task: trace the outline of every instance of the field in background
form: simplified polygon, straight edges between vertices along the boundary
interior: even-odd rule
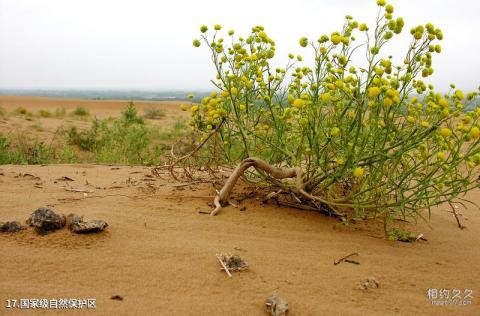
[[[171,142],[187,134],[189,130],[186,124],[186,113],[179,110],[179,101],[134,101],[134,113],[126,113],[131,116],[127,125],[121,121],[129,102],[128,100],[97,100],[18,96],[0,96],[0,163],[26,163],[30,164],[45,163],[101,162],[131,164],[153,164],[158,163],[163,152],[170,147]],[[119,150],[116,156],[108,154],[114,146]],[[2,156],[2,138],[3,140],[3,159]],[[99,127],[93,124],[95,120]]]

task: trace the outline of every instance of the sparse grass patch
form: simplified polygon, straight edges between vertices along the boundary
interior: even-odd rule
[[[120,117],[101,120],[95,118],[89,128],[84,129],[73,126],[65,130],[61,129],[57,131],[51,140],[40,139],[36,136],[32,137],[23,130],[21,124],[14,125],[17,131],[7,135],[0,134],[0,164],[35,164],[58,163],[93,162],[139,165],[151,165],[160,164],[163,159],[163,155],[174,139],[186,135],[187,128],[184,121],[178,121],[171,130],[164,131],[157,125],[147,124],[139,114],[133,103],[129,103],[123,111]],[[43,127],[38,121],[29,126],[37,132],[43,131]],[[63,111],[57,114],[57,110],[54,115],[62,116]],[[28,113],[28,112],[19,110],[18,112]]]
[[[57,118],[61,118],[65,117],[66,113],[66,109],[62,107],[63,108],[57,108],[54,113],[53,115]]]
[[[35,131],[39,132],[44,131],[44,129],[40,122],[36,122],[32,125],[31,126],[34,130],[35,128]]]
[[[121,119],[124,123],[128,125],[131,124],[144,124],[144,122],[143,118],[138,115],[138,111],[135,106],[133,102],[128,102],[127,107],[123,110],[121,115]]]
[[[139,114],[134,104],[131,101],[123,111],[120,118],[111,118],[103,120],[94,120],[91,127],[85,130],[79,130],[75,127],[68,129],[68,142],[72,145],[78,146],[81,150],[91,152],[95,162],[145,165],[151,165],[160,163],[165,146],[159,141],[168,140],[183,135],[185,128],[185,123],[177,123],[172,131],[164,132],[160,131],[159,127],[147,125]]]
[[[6,115],[6,111],[1,105],[0,107],[0,117],[5,117]]]
[[[89,116],[89,114],[88,110],[83,107],[77,106],[73,112],[73,115],[77,116],[86,117],[84,116]]]
[[[186,123],[184,120],[178,119],[172,129],[167,131],[159,132],[158,137],[159,140],[168,140],[177,139],[186,135],[189,131],[187,127]]]
[[[43,142],[37,139],[32,140],[27,137],[21,132],[9,136],[8,138],[0,133],[0,164],[43,164],[48,163],[54,159],[54,150]]]
[[[38,113],[39,116],[41,117],[48,118],[46,117],[51,117],[52,115],[52,113],[51,112],[47,110],[41,109]]]
[[[166,115],[166,113],[164,109],[154,108],[149,108],[151,109],[146,109],[145,108],[143,117],[147,119],[161,119],[165,117]]]
[[[12,113],[14,115],[21,115],[32,116],[32,113],[28,111],[28,110],[23,107],[19,107],[15,109]]]

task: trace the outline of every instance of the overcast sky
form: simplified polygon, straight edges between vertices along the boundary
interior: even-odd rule
[[[274,65],[284,65],[288,52],[301,53],[307,59],[309,54],[297,44],[302,35],[314,39],[325,33],[329,34],[341,27],[345,14],[351,14],[359,21],[372,25],[377,11],[375,0],[281,0],[271,1],[249,0],[234,1],[220,0],[201,0],[195,1],[173,0],[165,1],[131,0],[0,0],[0,88],[54,88],[172,89],[183,90],[209,89],[213,73],[207,49],[203,46],[197,49],[192,46],[192,39],[199,37],[199,25],[221,23],[225,30],[234,29],[245,36],[253,25],[265,25],[267,33],[277,42],[277,54]],[[476,89],[480,83],[480,43],[478,35],[480,28],[480,0],[396,0],[391,2],[395,7],[395,16],[403,16],[406,23],[403,35],[399,37],[398,42],[390,45],[389,50],[394,56],[403,56],[410,40],[409,27],[430,22],[443,29],[442,54],[434,56],[435,75],[428,80],[439,88],[446,89],[451,82],[466,90]]]

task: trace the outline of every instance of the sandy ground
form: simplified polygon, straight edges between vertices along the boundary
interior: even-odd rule
[[[290,315],[479,315],[480,271],[479,267],[480,212],[472,207],[462,211],[467,229],[461,231],[445,206],[434,210],[430,223],[433,228],[421,222],[407,226],[412,232],[424,234],[428,240],[411,244],[384,240],[380,223],[341,226],[336,220],[316,213],[263,204],[255,199],[242,202],[246,209],[227,207],[216,217],[199,214],[197,210],[208,210],[215,189],[207,183],[180,187],[167,176],[150,178],[150,168],[88,165],[18,166],[0,166],[0,221],[13,220],[23,221],[38,207],[48,205],[61,214],[74,212],[90,219],[105,219],[110,225],[105,232],[94,235],[74,235],[65,229],[40,237],[30,228],[20,233],[0,235],[0,315],[16,314],[121,315],[266,315],[263,302],[274,290],[290,302]],[[6,309],[6,300],[23,298],[96,298],[96,311],[81,310],[55,311]],[[457,289],[474,291],[470,306],[433,306],[426,294],[427,289]],[[215,255],[219,252],[232,252],[241,256],[250,264],[250,271],[236,272],[230,280],[221,269]],[[381,283],[378,289],[360,290],[359,281],[372,276]],[[358,252],[359,265],[349,263],[333,264],[334,260],[353,252]],[[66,187],[93,190],[88,194],[65,191]],[[479,190],[468,194],[470,199],[480,202]],[[55,180],[63,176],[75,179],[69,182]],[[112,295],[121,295],[124,301],[112,300]],[[236,191],[237,196],[249,190],[244,188]]]

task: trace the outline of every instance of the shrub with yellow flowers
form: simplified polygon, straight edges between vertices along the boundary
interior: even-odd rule
[[[245,176],[297,195],[296,201],[314,207],[327,206],[332,213],[359,218],[383,217],[387,222],[397,217],[422,217],[422,211],[444,202],[449,202],[479,185],[476,181],[480,163],[480,109],[465,110],[475,102],[478,92],[464,93],[453,86],[447,93],[439,93],[422,79],[433,74],[433,56],[441,52],[439,41],[443,39],[443,32],[430,23],[410,29],[411,40],[402,63],[395,66],[391,56],[382,56],[382,48],[404,30],[404,19],[394,16],[394,7],[382,0],[377,0],[380,11],[372,28],[348,16],[341,30],[320,36],[315,42],[302,36],[299,41],[300,47],[313,49],[312,68],[302,65],[302,56],[290,54],[286,67],[275,67],[271,64],[276,52],[275,43],[261,26],[255,26],[247,37],[237,37],[233,31],[228,31],[228,39],[223,39],[220,25],[215,25],[211,34],[206,26],[201,27],[201,38],[193,41],[194,46],[205,45],[211,51],[212,61],[216,71],[215,92],[191,107],[191,126],[204,146],[202,150],[219,165],[239,165],[216,199],[216,213],[227,199],[236,179],[250,166],[256,169]],[[352,56],[359,53],[367,56],[364,65],[353,65]],[[366,39],[363,45],[356,44],[358,36]],[[296,177],[296,181],[281,180]]]

